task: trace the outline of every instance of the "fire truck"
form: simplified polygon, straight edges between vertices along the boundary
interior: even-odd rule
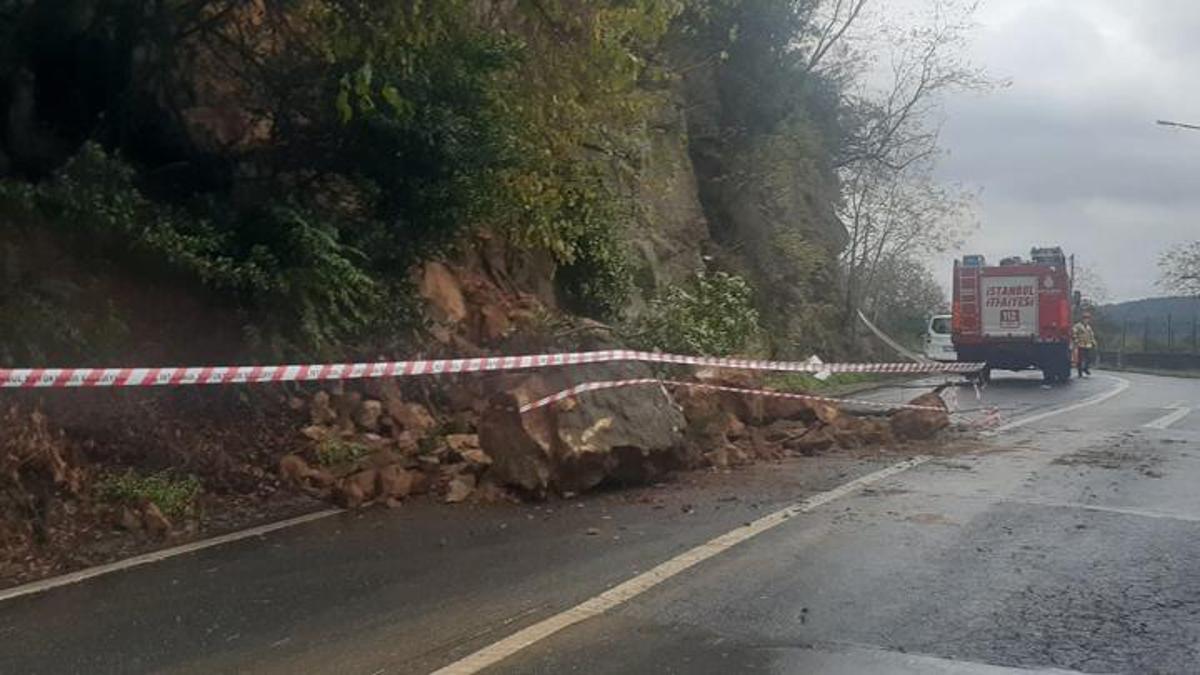
[[[1032,248],[1029,260],[1018,257],[1005,258],[997,265],[989,265],[982,255],[968,255],[954,263],[951,337],[959,361],[987,363],[979,378],[989,380],[992,368],[1015,371],[1032,369],[1041,370],[1047,383],[1067,382],[1070,378],[1072,362],[1072,307],[1080,302],[1072,287],[1074,259],[1067,259],[1060,247]]]

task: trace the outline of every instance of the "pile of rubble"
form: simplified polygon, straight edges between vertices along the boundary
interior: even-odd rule
[[[448,502],[460,502],[478,493],[479,498],[495,499],[507,496],[499,486],[483,479],[492,459],[480,448],[478,435],[471,433],[444,433],[446,426],[438,421],[424,404],[405,400],[392,382],[380,386],[377,399],[352,391],[316,392],[307,403],[311,423],[300,431],[309,443],[306,451],[283,456],[278,467],[282,479],[349,509],[376,503],[394,505],[411,496],[432,493],[442,496]]]
[[[350,509],[377,502],[395,505],[412,495],[433,494],[448,502],[576,494],[604,484],[634,484],[657,481],[669,472],[710,466],[721,469],[758,460],[775,460],[791,455],[813,455],[836,448],[887,447],[906,441],[930,438],[950,424],[946,407],[938,393],[924,394],[911,402],[927,408],[858,415],[821,400],[783,398],[713,389],[680,387],[670,393],[664,387],[643,386],[600,390],[521,414],[520,407],[570,384],[561,372],[501,376],[478,388],[479,401],[461,402],[451,421],[440,422],[426,405],[405,400],[393,384],[381,385],[374,398],[353,392],[317,392],[307,403],[311,423],[302,432],[311,444],[306,452],[285,456],[279,466],[284,479]],[[760,375],[705,368],[694,375],[699,383],[744,389],[764,389]],[[650,371],[642,364],[604,364],[590,367],[588,380],[646,378]]]

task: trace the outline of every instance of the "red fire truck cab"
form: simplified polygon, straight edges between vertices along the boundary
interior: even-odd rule
[[[1032,249],[1030,259],[1006,258],[995,266],[988,266],[983,256],[971,255],[955,262],[953,283],[952,338],[959,361],[987,363],[982,378],[989,378],[991,369],[1016,370],[1041,369],[1047,382],[1067,382],[1071,373],[1072,302],[1072,274],[1061,247]]]

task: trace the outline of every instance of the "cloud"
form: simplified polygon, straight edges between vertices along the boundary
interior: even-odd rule
[[[982,252],[992,258],[1027,252],[1032,245],[1057,244],[1076,254],[1098,273],[1116,300],[1158,295],[1156,259],[1167,247],[1200,237],[1200,133],[1156,127],[1157,118],[1170,117],[1200,123],[1200,89],[1193,86],[1196,64],[1200,62],[1200,3],[1166,0],[1149,3],[1108,0],[994,0],[981,10],[972,59],[993,75],[1011,79],[1012,86],[985,95],[962,93],[946,99],[942,141],[949,153],[938,172],[942,178],[980,188],[980,229],[971,236],[964,250]],[[939,260],[935,266],[947,280],[950,261]]]

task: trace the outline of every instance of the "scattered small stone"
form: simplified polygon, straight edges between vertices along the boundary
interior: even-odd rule
[[[593,527],[587,529],[585,533],[589,536],[595,536],[600,534],[600,529]]]
[[[357,412],[355,421],[358,426],[368,431],[377,431],[380,426],[380,420],[383,413],[383,403],[377,400],[364,400],[359,406]]]
[[[445,498],[446,503],[458,503],[467,499],[475,491],[476,480],[474,476],[469,474],[462,474],[450,481]]]

